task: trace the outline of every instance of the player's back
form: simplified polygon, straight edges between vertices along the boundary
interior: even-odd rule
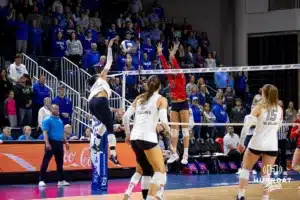
[[[281,107],[277,106],[269,109],[262,109],[260,115],[257,119],[257,123],[254,132],[253,136],[249,144],[249,147],[255,149],[255,150],[268,151],[278,151],[278,137],[277,133],[282,123],[282,116],[283,112]]]
[[[156,127],[158,123],[159,119],[159,115],[158,113],[159,111],[157,107],[157,103],[158,99],[162,96],[155,92],[149,99],[149,100],[142,104],[141,104],[139,99],[137,102],[134,123],[132,131],[130,136],[130,140],[141,140],[156,143],[158,143],[157,135],[156,131]]]

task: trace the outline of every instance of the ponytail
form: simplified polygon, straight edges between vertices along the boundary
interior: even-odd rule
[[[142,104],[148,101],[154,93],[154,92],[158,90],[160,86],[160,81],[158,77],[156,76],[153,76],[149,77],[147,84],[148,88],[148,90],[137,99],[140,99],[140,103]]]
[[[278,90],[274,85],[268,84],[263,87],[263,93],[265,98],[265,102],[269,108],[270,107],[277,106],[278,104]]]

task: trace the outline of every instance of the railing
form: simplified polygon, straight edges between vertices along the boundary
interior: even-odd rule
[[[55,97],[56,93],[54,93],[53,89],[49,87],[49,86],[45,84],[45,88],[46,86],[50,91],[50,98],[53,99]],[[33,84],[37,82],[36,81],[40,80],[35,76],[32,77],[32,82]]]
[[[28,72],[31,78],[32,77],[39,77],[38,70],[38,63],[28,56],[26,54],[22,53],[22,63],[25,65]]]
[[[68,59],[64,57],[61,60],[61,77],[62,81],[68,85],[72,88],[78,91],[80,83],[80,77],[79,73],[80,69],[77,65]]]
[[[64,87],[65,89],[65,97],[69,98],[71,100],[72,104],[72,106],[73,112],[71,118],[72,116],[72,121],[73,129],[75,133],[79,133],[79,126],[78,122],[77,125],[74,120],[74,116],[75,118],[79,113],[75,112],[78,111],[74,108],[79,107],[81,107],[81,100],[80,95],[77,91],[72,88],[67,84],[62,81],[60,81],[60,86]]]
[[[82,69],[80,69],[79,72],[79,78],[80,76],[79,85],[79,90],[80,94],[81,94],[85,96],[89,95],[89,89],[87,85],[87,80],[92,76],[89,73]]]
[[[41,75],[45,76],[46,82],[46,84],[49,88],[53,88],[52,89],[55,93],[56,95],[57,91],[58,83],[58,78],[42,67],[40,65],[38,69],[38,73],[39,77]]]
[[[92,115],[87,112],[79,107],[76,107],[73,112],[77,114],[74,114],[73,122],[76,127],[79,127],[78,131],[78,135],[79,137],[83,135],[86,128],[92,128],[90,122]]]

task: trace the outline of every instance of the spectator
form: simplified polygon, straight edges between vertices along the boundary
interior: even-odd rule
[[[199,95],[198,94],[199,98],[199,104],[202,106],[204,106],[205,103],[210,103],[212,102],[212,98],[208,92],[206,86],[207,85],[201,85]]]
[[[106,56],[102,56],[101,55],[100,60],[97,64],[94,65],[95,69],[95,73],[100,73],[103,69],[106,63]]]
[[[68,21],[67,24],[67,26],[64,32],[66,34],[64,34],[66,38],[70,36],[74,31],[75,33],[75,28],[73,22],[74,21]]]
[[[63,34],[62,31],[58,31],[57,34],[57,36],[52,45],[52,56],[55,57],[61,58],[66,54],[67,48],[66,42],[63,38]]]
[[[131,13],[136,14],[142,12],[143,8],[142,5],[141,0],[133,0],[130,6]]]
[[[63,11],[63,4],[59,1],[61,0],[57,0],[53,2],[52,6],[52,10],[54,13],[57,9],[58,6],[59,8],[60,9],[58,10]]]
[[[194,88],[196,88],[196,91],[198,91],[198,88],[196,84],[195,83],[195,76],[193,75],[190,76],[190,81],[186,86],[186,90],[187,96],[190,96],[193,89]]]
[[[151,70],[152,68],[152,62],[148,59],[148,55],[149,54],[145,53],[143,55],[143,60],[142,65],[144,70]]]
[[[215,123],[216,119],[215,115],[211,112],[210,108],[210,104],[209,103],[205,103],[204,105],[203,116],[203,122],[206,123]],[[212,126],[204,126],[202,132],[210,138],[215,138],[214,131],[214,127]]]
[[[217,67],[219,67],[221,63],[220,64],[220,60],[219,55],[218,57],[216,51],[213,51],[212,53],[212,57],[215,61]]]
[[[70,124],[71,120],[72,110],[72,104],[71,100],[66,97],[65,96],[65,89],[63,87],[59,87],[58,90],[58,96],[56,97],[52,100],[52,104],[55,104],[59,106],[60,112],[60,117],[63,122],[63,124]]]
[[[88,73],[91,74],[95,74],[100,71],[98,70],[96,70],[94,66],[98,64],[100,60],[100,54],[97,50],[97,45],[96,43],[92,43],[91,46],[91,50],[86,52],[86,54],[83,59],[83,66]],[[104,67],[103,64],[101,67]],[[100,69],[102,70],[104,68]],[[101,66],[101,63],[100,64]]]
[[[193,68],[195,63],[195,57],[193,53],[192,54],[192,50],[191,46],[188,46],[187,49],[187,51],[185,55],[185,64],[191,65],[191,67],[189,66],[188,68]]]
[[[201,123],[202,119],[201,121],[201,116],[200,105],[198,103],[198,97],[193,97],[192,101],[192,105],[190,106],[192,110],[193,120],[194,118],[194,123]],[[195,125],[193,128],[193,134],[196,139],[202,138],[201,137],[201,127],[199,125]]]
[[[147,38],[146,41],[146,43],[142,46],[141,51],[142,49],[142,52],[147,54],[150,61],[152,61],[153,60],[155,56],[155,52],[156,52],[154,47],[153,46],[151,42],[151,38]]]
[[[227,129],[227,133],[224,138],[224,154],[228,156],[230,161],[235,162],[238,168],[240,167],[241,163],[241,154],[237,149],[238,143],[239,145],[239,140],[240,140],[238,135],[234,133],[234,128],[231,126],[230,125]]]
[[[5,111],[5,115],[8,120],[10,124],[10,127],[14,128],[17,127],[18,124],[17,117],[16,102],[14,98],[14,92],[12,91],[10,91],[8,97],[4,102]]]
[[[111,25],[111,26],[110,30],[109,28],[106,34],[106,38],[110,39],[115,38],[118,34],[116,30],[116,26],[113,22]]]
[[[28,74],[28,72],[25,66],[25,65],[22,64],[22,56],[21,54],[17,54],[15,58],[15,62],[9,66],[9,78],[13,84],[14,86],[24,74]]]
[[[84,134],[85,135],[81,136],[80,140],[83,141],[85,140],[90,141],[92,130],[90,128],[86,128],[84,132]]]
[[[122,117],[124,113],[124,112],[120,110],[115,113],[114,130],[115,136],[118,138],[122,138],[120,139],[124,140],[126,136],[125,131],[125,129],[123,125],[122,118]]]
[[[92,34],[92,30],[88,30],[86,36],[83,41],[83,48],[84,52],[91,50],[91,44],[95,42],[94,40],[93,42]]]
[[[222,89],[227,88],[229,81],[230,78],[228,72],[215,72],[214,75],[214,79],[217,89]]]
[[[153,6],[152,11],[148,16],[148,21],[153,24],[156,23],[157,23],[161,20],[160,19],[156,12],[155,11],[156,8],[154,7]]]
[[[28,141],[33,140],[35,139],[31,137],[31,130],[32,130],[30,126],[24,126],[23,131],[23,135],[19,136],[18,140],[21,141]]]
[[[199,78],[198,83],[197,81],[198,90],[200,90],[202,85],[206,85],[205,86],[207,85],[205,84],[205,80],[203,78]],[[206,86],[206,89],[206,93],[210,94],[209,93],[209,92],[207,88]]]
[[[16,27],[16,49],[17,53],[25,53],[26,55],[27,50],[27,46],[28,36],[29,28],[28,24],[24,21],[24,18],[22,14],[19,14],[18,16],[18,20],[17,20],[15,25]]]
[[[195,33],[191,31],[190,34],[190,35],[187,40],[187,44],[193,48],[193,50],[196,50],[198,46],[198,41],[195,36],[194,34]]]
[[[0,134],[0,140],[3,141],[12,141],[13,139],[11,136],[11,128],[9,127],[5,127],[3,128],[3,132],[4,133]]]
[[[226,111],[223,105],[223,100],[221,96],[217,95],[216,102],[212,109],[212,113],[215,115],[216,119],[216,123],[227,123],[229,121],[227,115]],[[219,126],[217,127],[218,133],[217,137],[223,137],[225,133],[225,127],[223,126]]]
[[[244,74],[244,72],[240,71],[242,72],[238,72],[238,76],[236,77],[234,83],[235,81],[235,86],[236,96],[242,99],[246,98],[245,97],[247,86],[247,78]]]
[[[289,102],[288,107],[285,111],[285,119],[287,123],[292,123],[296,120],[297,116],[297,112],[295,108],[294,109],[294,104],[293,102]]]
[[[205,63],[205,58],[202,56],[201,47],[198,47],[197,50],[197,52],[195,56],[195,67],[198,68],[203,68]]]
[[[85,29],[87,29],[89,25],[89,15],[88,17],[85,13],[81,13],[81,15],[80,19],[77,23],[77,25],[79,25],[83,27]]]
[[[208,53],[208,57],[209,58],[205,59],[205,67],[208,68],[215,68],[216,67],[216,63],[214,59],[212,58],[212,54],[210,53]]]
[[[7,97],[8,97],[9,93],[12,88],[12,83],[8,80],[7,73],[6,69],[4,67],[2,70],[1,68],[0,81],[0,92],[1,90],[0,97],[0,102],[4,102]],[[5,112],[5,107],[3,103],[0,103],[0,127],[2,127],[6,124],[5,122],[5,118],[4,114]]]
[[[230,115],[230,119],[231,123],[243,123],[244,121],[245,116],[247,115],[247,111],[242,105],[242,100],[238,98],[235,101],[235,106],[231,111]]]
[[[93,23],[97,31],[100,31],[102,24],[100,17],[99,19],[99,14],[100,13],[96,12],[94,13],[94,17],[90,19],[90,23]]]
[[[32,98],[33,94],[32,89],[31,87],[26,85],[26,80],[25,76],[22,76],[19,80],[19,82],[15,85],[14,89],[16,104],[19,120],[18,118],[19,125],[27,125],[31,124],[32,120]],[[25,119],[27,120],[27,124],[25,123]]]
[[[81,17],[80,19],[81,16],[80,11],[80,7],[77,6],[73,15],[72,16],[73,21],[76,23],[79,21],[80,21]]]
[[[32,116],[34,125],[36,126],[38,121],[38,113],[41,107],[42,108],[44,105],[44,100],[46,97],[50,97],[50,90],[45,86],[45,82],[46,80],[44,75],[40,75],[39,79],[33,86],[33,100],[32,111],[33,115]]]
[[[83,48],[81,42],[76,38],[76,34],[72,32],[70,40],[67,40],[66,45],[67,43],[67,50],[66,54],[71,61],[78,65],[79,65],[81,58],[81,57],[83,54]]]
[[[155,23],[154,26],[153,30],[151,32],[151,40],[155,42],[159,41],[161,38],[162,32],[159,28],[159,23]]]
[[[38,126],[41,127],[42,127],[42,122],[46,117],[51,115],[51,110],[50,112],[51,104],[51,99],[48,97],[46,97],[43,102],[44,102],[44,106],[39,109],[38,114]]]
[[[42,29],[37,27],[37,22],[38,21],[34,20],[32,22],[32,28],[30,32],[30,44],[32,49],[32,53],[35,55],[37,55],[41,56],[42,54],[42,37],[43,31]]]
[[[78,137],[73,133],[72,132],[72,128],[70,124],[66,124],[64,127],[64,134],[66,139],[69,140],[78,140]]]
[[[230,113],[233,106],[235,97],[235,93],[233,89],[231,87],[227,87],[224,94],[225,100],[227,107],[227,113]]]

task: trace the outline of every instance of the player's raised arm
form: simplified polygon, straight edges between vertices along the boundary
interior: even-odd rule
[[[114,39],[111,39],[108,45],[108,49],[107,58],[106,64],[104,68],[100,74],[100,76],[102,79],[106,79],[108,73],[111,67],[113,62],[112,47],[116,38],[112,38]]]

